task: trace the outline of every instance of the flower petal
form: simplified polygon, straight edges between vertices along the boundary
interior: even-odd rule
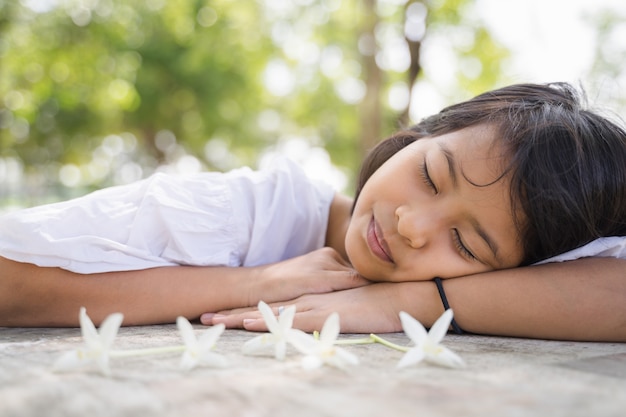
[[[184,351],[182,357],[181,356],[180,368],[186,371],[187,371],[193,368],[198,364],[198,360],[196,356],[191,354],[189,351]]]
[[[314,338],[310,335],[303,331],[299,329],[294,329],[292,328],[287,331],[285,335],[285,340],[291,344],[291,340],[294,339],[301,338],[310,340],[306,343],[310,343],[311,338],[314,342]]]
[[[206,366],[223,368],[228,365],[227,359],[223,356],[214,352],[204,352],[199,359],[198,363]]]
[[[423,325],[409,314],[403,311],[402,310],[399,314],[404,332],[415,344],[420,344],[428,335]]]
[[[292,328],[295,315],[296,311],[296,306],[292,305],[287,307],[280,315],[278,320],[278,324],[280,328],[280,331],[284,332]]]
[[[319,368],[323,365],[323,361],[318,356],[314,355],[308,355],[303,358],[302,359],[301,364],[304,370],[310,370]]]
[[[280,360],[284,360],[286,353],[287,344],[285,340],[280,340],[275,343],[274,355],[276,359]]]
[[[109,364],[109,357],[108,352],[104,352],[97,357],[96,361],[100,370],[102,374],[106,376],[110,376],[111,372]]]
[[[100,340],[97,330],[92,321],[87,314],[85,307],[81,307],[79,314],[79,321],[81,329],[81,333],[84,341],[89,348],[97,348],[101,347]]]
[[[198,344],[203,348],[212,349],[215,345],[217,341],[225,329],[225,326],[222,322],[209,328],[203,332],[198,340]]]
[[[297,331],[292,329],[288,337],[289,342],[301,353],[307,354],[311,354],[315,351],[318,341],[311,335],[302,331],[298,330]]]
[[[328,316],[324,324],[320,333],[320,342],[324,345],[333,345],[336,340],[338,336],[340,331],[340,327],[339,314],[335,312]]]
[[[255,354],[261,352],[266,351],[268,347],[274,346],[274,337],[270,334],[263,334],[258,336],[257,336],[250,340],[246,341],[242,347],[242,352],[247,355]]]
[[[84,356],[80,355],[77,350],[73,350],[65,353],[58,358],[53,365],[53,371],[59,372],[72,370],[82,366],[91,361],[90,359],[84,359]]]
[[[100,340],[103,347],[107,348],[111,346],[116,336],[123,321],[123,314],[119,313],[114,313],[105,318],[100,327]]]
[[[443,346],[439,345],[439,352],[435,355],[427,355],[426,360],[429,362],[434,363],[439,365],[453,368],[457,368],[464,367],[465,363],[462,358],[447,348]]]
[[[444,337],[447,333],[449,329],[450,324],[453,317],[453,311],[450,309],[448,309],[439,317],[433,325],[428,333],[428,337],[433,344],[438,344]]]
[[[195,334],[192,326],[188,320],[185,317],[179,316],[176,321],[176,323],[184,343],[187,347],[191,346],[195,346],[197,343]]]
[[[333,362],[337,363],[338,367],[344,368],[344,365],[358,365],[359,361],[357,356],[347,350],[342,348],[336,347],[335,350],[335,355],[333,359]]]
[[[276,333],[280,331],[278,322],[274,313],[272,309],[265,302],[261,301],[258,304],[258,308],[265,322],[268,329],[271,333]]]
[[[418,363],[424,359],[425,355],[423,350],[419,346],[414,348],[413,348],[406,352],[397,365],[398,368],[406,367],[414,364]]]

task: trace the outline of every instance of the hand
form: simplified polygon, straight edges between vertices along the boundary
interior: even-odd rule
[[[329,247],[325,247],[302,256],[272,264],[254,268],[259,275],[251,276],[247,281],[249,285],[248,294],[248,306],[256,306],[258,301],[273,302],[294,299],[305,294],[317,294],[359,287],[372,283],[361,276],[341,257],[337,251]]]
[[[402,330],[399,317],[402,294],[406,283],[377,283],[371,285],[323,294],[308,294],[289,301],[270,303],[276,313],[278,306],[296,305],[296,311],[293,326],[308,332],[319,331],[327,317],[335,311],[340,315],[341,333],[379,333],[396,332]],[[242,328],[252,331],[266,331],[267,327],[256,307],[251,307],[224,311],[214,314],[205,314],[201,316],[201,322],[206,325],[214,325],[222,322],[229,328]]]

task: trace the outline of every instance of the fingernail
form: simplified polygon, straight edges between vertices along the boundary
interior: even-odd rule
[[[213,315],[210,322],[213,324],[217,324],[224,321],[227,317],[227,315],[221,314],[213,314]]]
[[[214,313],[205,313],[200,316],[200,320],[202,324],[210,324],[212,320],[215,315]]]
[[[246,327],[246,326],[254,323],[258,321],[258,319],[244,319],[243,322],[244,327]]]

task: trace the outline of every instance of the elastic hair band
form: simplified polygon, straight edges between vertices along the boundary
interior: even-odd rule
[[[448,310],[450,308],[448,302],[443,286],[441,278],[437,277],[438,278],[434,278],[444,309],[444,310]],[[453,331],[457,334],[463,334],[464,332],[456,322],[453,317],[451,324]]]

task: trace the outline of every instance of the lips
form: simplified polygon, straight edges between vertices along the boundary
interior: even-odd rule
[[[392,263],[394,262],[389,248],[387,243],[385,240],[380,227],[372,216],[367,232],[367,242],[370,249],[372,253],[383,261]]]

